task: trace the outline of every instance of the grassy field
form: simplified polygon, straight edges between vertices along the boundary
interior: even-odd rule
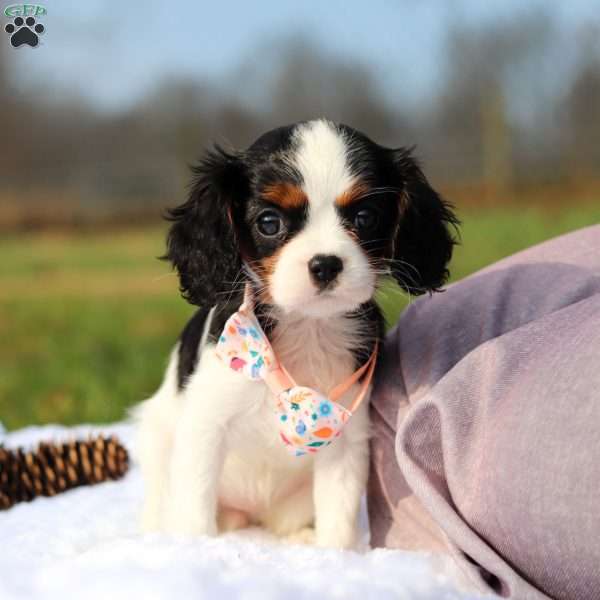
[[[178,297],[176,278],[167,265],[155,258],[163,252],[164,228],[144,231],[3,236],[0,270],[0,419],[8,429],[48,422],[105,422],[123,418],[126,408],[153,393],[160,381],[169,351],[183,325],[193,309]],[[456,250],[451,269],[453,280],[459,279],[480,268],[523,248],[562,233],[600,222],[600,206],[587,206],[549,213],[533,209],[514,209],[462,213],[462,245]],[[386,295],[383,305],[389,320],[394,321],[407,301],[402,297]]]

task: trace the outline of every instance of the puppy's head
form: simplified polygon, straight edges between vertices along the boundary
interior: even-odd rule
[[[457,222],[451,210],[430,186],[408,149],[385,149],[353,129],[320,119],[279,128],[261,136],[246,152],[228,153],[218,148],[208,153],[195,169],[195,178],[188,201],[169,212],[173,224],[169,233],[167,255],[179,272],[182,292],[191,303],[208,307],[223,299],[248,278],[253,279],[261,300],[288,311],[321,318],[353,310],[373,296],[379,275],[390,273],[404,288],[414,294],[435,290],[444,283],[454,241],[448,228]]]

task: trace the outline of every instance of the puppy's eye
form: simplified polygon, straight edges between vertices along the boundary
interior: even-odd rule
[[[268,210],[270,211],[265,211],[260,214],[257,219],[257,228],[262,235],[266,237],[272,237],[278,234],[282,228],[282,219],[276,212]]]
[[[378,223],[379,219],[378,215],[375,210],[368,208],[363,208],[357,212],[354,218],[354,224],[357,229],[362,232],[366,232],[370,231],[376,227]]]

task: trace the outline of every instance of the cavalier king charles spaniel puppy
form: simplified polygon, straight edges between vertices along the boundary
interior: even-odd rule
[[[190,535],[210,535],[258,524],[279,536],[329,547],[348,548],[356,542],[358,509],[365,489],[369,460],[368,399],[357,406],[333,440],[313,441],[333,435],[336,427],[321,426],[299,451],[299,437],[315,421],[336,417],[346,420],[350,406],[367,391],[370,376],[363,366],[374,364],[385,326],[374,296],[385,276],[392,276],[410,295],[437,290],[445,281],[454,241],[450,231],[458,223],[448,204],[431,188],[408,148],[384,148],[350,127],[321,119],[277,128],[261,136],[245,151],[227,152],[219,148],[209,151],[194,169],[195,177],[187,201],[170,211],[167,257],[178,271],[182,295],[197,308],[174,347],[160,390],[133,411],[138,424],[137,453],[146,489],[141,522],[144,530]],[[247,332],[236,318],[244,297],[253,304],[251,336],[265,335],[280,372],[312,398],[321,399],[320,410],[292,402],[289,412],[277,412],[280,400],[262,378],[245,376],[234,366],[246,364],[240,357],[228,363],[217,351],[230,330]],[[328,393],[342,382],[349,382],[336,404]],[[236,341],[252,361],[257,354],[244,338]],[[289,413],[295,424],[291,434],[280,429]]]

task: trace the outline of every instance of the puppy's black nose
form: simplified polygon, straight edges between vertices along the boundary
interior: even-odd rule
[[[343,262],[338,256],[330,255],[317,254],[308,262],[308,269],[313,280],[321,289],[334,280],[343,269]]]

